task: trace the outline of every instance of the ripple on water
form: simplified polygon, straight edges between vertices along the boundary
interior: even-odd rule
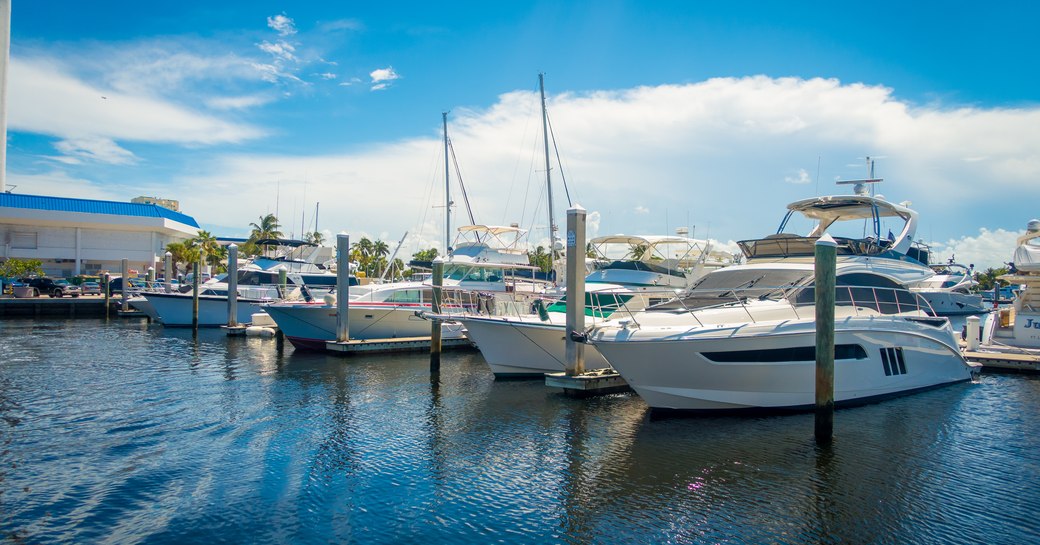
[[[445,353],[440,375],[432,379],[424,355],[342,358],[296,352],[269,339],[229,339],[217,331],[170,330],[131,322],[86,320],[46,323],[12,320],[0,328],[0,534],[30,542],[269,543],[345,542],[514,543],[765,543],[1025,543],[1039,541],[1034,518],[1040,506],[1040,424],[1040,379],[1017,376],[986,376],[977,384],[965,384],[837,413],[834,445],[822,449],[812,442],[812,416],[649,419],[646,405],[633,394],[578,401],[547,389],[537,381],[494,382],[478,353]]]

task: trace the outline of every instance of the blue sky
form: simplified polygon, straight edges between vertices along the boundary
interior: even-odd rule
[[[184,210],[217,235],[239,236],[262,214],[276,211],[289,233],[312,229],[314,210],[320,201],[319,230],[396,242],[408,230],[404,253],[443,240],[441,112],[449,110],[449,133],[479,223],[521,223],[535,244],[546,240],[538,118],[537,73],[545,72],[550,114],[571,196],[590,212],[590,235],[614,233],[662,234],[686,224],[724,244],[773,232],[788,202],[817,194],[844,192],[832,182],[866,175],[864,156],[874,156],[882,193],[895,201],[910,200],[922,216],[918,236],[944,254],[989,267],[1010,259],[1015,236],[1039,211],[1040,154],[1037,9],[1032,3],[874,2],[867,8],[823,2],[399,2],[190,2],[174,3],[13,0],[9,104],[8,183],[16,192],[124,200],[143,194],[178,199]],[[556,187],[558,217],[563,221],[564,191]]]

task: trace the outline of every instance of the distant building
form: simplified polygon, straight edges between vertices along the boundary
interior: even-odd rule
[[[131,203],[140,204],[153,204],[175,211],[179,212],[179,201],[171,199],[165,199],[156,197],[142,196],[131,199]]]
[[[200,227],[192,217],[159,205],[5,193],[0,193],[0,259],[13,258],[40,259],[47,275],[61,277],[121,270],[121,259],[128,258],[131,268],[143,274],[150,265],[160,271],[166,245],[195,237]]]

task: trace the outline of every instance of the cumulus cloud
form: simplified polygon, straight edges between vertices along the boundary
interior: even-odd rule
[[[1016,231],[1038,214],[1040,169],[1040,107],[970,108],[911,104],[897,98],[892,89],[823,79],[771,78],[761,76],[581,93],[549,94],[549,110],[572,199],[598,217],[597,230],[610,233],[659,234],[673,232],[676,225],[696,226],[696,236],[731,242],[774,233],[790,202],[817,194],[848,193],[849,187],[832,185],[828,180],[866,178],[866,156],[878,158],[875,175],[885,180],[877,190],[896,202],[909,200],[920,214],[919,239],[930,240],[939,253],[955,253],[958,260],[986,268],[1010,259]],[[202,222],[219,222],[231,229],[249,224],[261,212],[274,210],[279,181],[283,224],[293,223],[290,180],[306,180],[310,204],[302,203],[302,181],[297,186],[300,210],[313,207],[314,195],[340,195],[349,190],[351,199],[328,199],[321,203],[323,226],[335,232],[389,234],[392,240],[420,225],[422,241],[443,240],[442,206],[443,168],[432,167],[443,159],[439,117],[434,115],[427,134],[324,155],[233,155],[197,164],[172,180],[184,209]],[[486,110],[455,108],[449,121],[453,146],[467,179],[467,190],[479,222],[502,224],[516,222],[531,230],[530,241],[547,241],[542,148],[530,126],[538,126],[538,95],[533,90],[504,93]],[[12,106],[11,117],[25,127],[60,126],[63,141],[82,135],[64,119],[76,112],[62,111],[27,123],[26,112]],[[120,118],[115,123],[119,134],[151,134],[149,129]],[[373,84],[392,82],[398,75],[390,68],[370,73]],[[562,222],[567,204],[557,186],[557,218]],[[99,116],[82,127],[105,126],[108,120]],[[636,203],[650,203],[653,214],[639,213]],[[423,195],[402,208],[401,195]],[[554,185],[562,182],[559,165],[553,165]],[[236,195],[234,206],[212,195]],[[100,135],[118,142],[123,137],[107,133]],[[153,137],[171,132],[165,124]],[[85,86],[87,98],[100,90]]]
[[[400,76],[391,67],[373,70],[370,74],[371,82],[372,83],[371,90],[380,90],[388,88],[394,80],[398,80]]]
[[[643,206],[636,206],[633,211],[637,214],[645,215],[650,213],[649,209]]]

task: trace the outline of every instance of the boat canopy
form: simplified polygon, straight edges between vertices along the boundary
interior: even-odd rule
[[[815,241],[839,222],[872,221],[873,227],[871,234],[861,238],[844,237],[831,233],[839,244],[838,255],[886,255],[893,258],[907,257],[923,263],[928,260],[913,249],[913,237],[917,228],[918,214],[904,205],[892,203],[882,198],[865,195],[839,195],[817,197],[797,201],[788,205],[788,211],[776,233],[763,239],[738,242],[747,258],[770,257],[788,257],[796,255],[812,255]],[[785,233],[785,226],[796,212],[809,219],[819,222],[807,236],[801,236]],[[887,236],[881,232],[881,218],[898,218],[904,222],[898,234],[889,231]]]

